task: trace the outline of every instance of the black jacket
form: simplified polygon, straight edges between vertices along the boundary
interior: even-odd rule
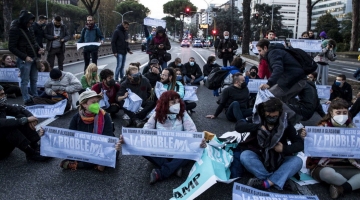
[[[25,60],[27,56],[32,57],[30,58],[35,58],[37,57],[37,53],[40,47],[38,45],[35,39],[34,33],[32,28],[31,27],[27,28],[27,24],[30,20],[34,20],[35,19],[34,15],[27,11],[23,10],[20,15],[19,19],[12,21],[9,33],[9,51],[22,60]],[[28,37],[31,43],[32,44],[30,45],[26,38],[20,29],[23,29]],[[34,47],[35,53],[34,53],[31,46],[32,45]]]
[[[265,58],[269,64],[269,68],[272,74],[268,79],[267,84],[271,87],[276,84],[282,89],[286,92],[296,83],[302,79],[306,79],[306,76],[302,67],[293,56],[286,52],[284,45],[279,43],[272,43],[269,45],[269,49],[265,56]]]
[[[330,98],[329,100],[331,101],[338,97],[343,99],[347,101],[349,104],[349,105],[353,104],[351,103],[352,99],[352,87],[349,83],[345,82],[344,83],[343,87],[339,87],[335,85],[335,80],[334,83],[332,86],[332,93],[330,94]]]
[[[182,66],[177,66],[175,65],[175,61],[171,62],[170,62],[167,67],[169,67],[167,68],[171,67],[175,69],[180,69],[180,70],[182,74],[182,75],[186,74],[186,72],[185,68],[183,64],[180,65]]]
[[[224,108],[228,108],[232,102],[236,101],[239,102],[240,106],[240,108],[245,109],[247,108],[249,97],[249,90],[247,87],[243,88],[239,88],[233,85],[230,86],[224,89],[222,93],[219,101],[219,105],[214,115],[216,117],[221,113]]]
[[[4,127],[11,128],[15,128],[21,125],[22,125],[19,119],[23,117],[28,117],[33,116],[31,112],[20,106],[17,106],[6,104],[2,106],[0,106],[0,128],[6,128]],[[6,116],[11,116],[16,117],[11,119],[6,119]]]
[[[113,34],[111,42],[113,54],[117,53],[118,54],[127,54],[130,50],[128,43],[128,33],[124,28],[122,24],[119,24]]]
[[[154,88],[156,84],[156,82],[160,81],[161,77],[160,79],[160,73],[158,74],[153,73],[149,71],[143,75],[149,80],[149,81],[152,88]]]
[[[152,56],[152,58],[155,58],[158,59],[162,64],[163,60],[163,56],[165,55],[166,51],[171,49],[171,45],[167,36],[164,29],[162,27],[158,27],[157,29],[156,36],[154,37],[152,37],[152,39],[149,44],[149,51],[151,52]],[[163,38],[161,41],[163,42],[159,42],[160,40],[160,38],[158,36],[159,32],[162,32],[163,34]],[[158,46],[161,44],[165,45],[163,49],[159,49]]]
[[[79,112],[77,112],[73,117],[70,122],[69,129],[71,130],[75,130],[84,132],[93,133],[94,125],[94,123],[90,124],[85,124],[81,119]],[[107,112],[104,117],[104,124],[103,133],[100,135],[113,136],[114,136],[113,131],[112,121],[111,118]]]
[[[39,46],[39,47],[43,48],[43,38],[45,38],[44,34],[45,24],[44,25],[40,25],[36,22],[34,22],[32,26],[36,40],[36,41]]]
[[[213,69],[218,67],[222,67],[216,63],[214,64],[205,64],[203,67],[203,72],[204,76],[208,76]]]
[[[190,79],[192,74],[196,78],[198,78],[202,76],[203,74],[200,67],[199,66],[195,61],[194,66],[191,66],[189,62],[186,62],[184,66],[185,74],[182,74],[188,76]]]
[[[234,53],[234,50],[238,49],[238,45],[237,45],[235,40],[231,39],[221,39],[218,46],[218,52],[222,52],[223,58],[226,58],[233,57]],[[233,49],[231,50],[233,51],[228,51],[229,48]],[[222,50],[225,49],[225,50],[223,53]]]
[[[47,24],[45,29],[44,32],[45,37],[47,40],[46,49],[48,52],[52,48],[52,44],[55,39],[54,36],[54,24],[55,23],[51,22]],[[58,40],[64,39],[64,42],[61,43],[61,47],[64,53],[65,51],[65,44],[69,39],[70,41],[70,36],[67,29],[66,25],[62,24],[61,27],[60,38],[59,36]]]
[[[145,104],[147,100],[151,95],[151,92],[152,88],[149,81],[146,77],[142,76],[140,79],[140,84],[134,85],[136,84],[131,84],[129,80],[127,78],[125,81],[121,83],[120,89],[117,94],[116,97],[117,100],[119,96],[124,96],[125,93],[129,91],[126,90],[129,89],[134,93],[136,94],[143,100],[142,105],[146,105]],[[119,103],[121,103],[120,101]]]

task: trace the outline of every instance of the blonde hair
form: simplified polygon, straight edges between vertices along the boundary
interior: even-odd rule
[[[139,71],[139,68],[136,66],[130,65],[126,71],[126,75],[130,75],[131,70],[132,71],[136,71],[134,70]]]
[[[96,82],[96,83],[100,82],[99,77],[100,76],[92,77],[92,72],[94,68],[97,68],[97,65],[93,63],[92,63],[90,64],[89,64],[86,70],[86,72],[84,76],[85,76],[86,80],[87,83],[89,83],[87,84],[91,86],[91,81],[94,77],[94,79]]]

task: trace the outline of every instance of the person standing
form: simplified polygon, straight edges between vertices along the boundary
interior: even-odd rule
[[[227,64],[229,61],[229,65],[233,60],[234,52],[238,47],[235,40],[229,38],[229,33],[228,31],[224,31],[223,36],[224,34],[224,39],[220,41],[218,48],[218,51],[222,53],[221,54],[223,61],[223,65],[224,67],[228,66]]]
[[[12,21],[9,33],[9,43],[8,47],[10,52],[17,56],[17,66],[20,70],[21,74],[20,76],[21,80],[21,91],[25,106],[26,105],[33,105],[34,103],[29,94],[29,91],[32,96],[38,96],[37,91],[37,86],[38,72],[35,61],[35,58],[37,58],[37,54],[43,54],[44,50],[38,46],[32,28],[30,28],[34,21],[35,17],[32,13],[26,10],[22,10],[18,19]],[[28,85],[30,81],[30,90],[28,90]]]
[[[104,42],[104,38],[100,30],[95,23],[93,16],[88,16],[87,19],[87,23],[85,27],[82,30],[80,38],[77,43],[82,43],[99,42],[99,39],[102,45]],[[98,52],[99,46],[94,45],[90,45],[84,47],[83,53],[85,65],[84,70],[84,74],[85,72],[87,67],[90,63],[90,54],[92,59],[92,63],[95,63],[97,66]]]
[[[159,60],[162,69],[168,68],[167,67],[167,62],[172,58],[165,57],[167,50],[170,50],[171,46],[171,45],[163,27],[159,26],[158,28],[157,26],[157,31],[155,37],[153,37],[149,45],[149,48],[152,54],[151,59],[155,59]]]
[[[124,75],[124,67],[127,53],[132,54],[128,44],[128,36],[129,22],[125,21],[121,24],[119,24],[113,34],[111,44],[113,53],[117,60],[117,64],[115,72],[115,80],[117,81],[119,80],[119,76],[120,74],[120,79],[122,79]]]
[[[65,44],[70,38],[66,25],[63,24],[60,16],[56,16],[53,21],[47,24],[44,33],[46,40],[47,38],[46,50],[48,51],[47,60],[49,63],[51,68],[54,68],[55,55],[57,57],[58,61],[58,67],[62,72],[63,70],[63,64],[65,57],[64,55],[65,51]]]
[[[45,37],[44,34],[44,30],[46,25],[47,19],[47,17],[43,15],[41,15],[37,18],[39,18],[37,22],[33,23],[32,27],[33,29],[36,40],[36,41],[41,48],[43,48],[43,38]],[[40,55],[37,56],[40,57]]]

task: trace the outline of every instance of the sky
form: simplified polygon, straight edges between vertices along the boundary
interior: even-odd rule
[[[140,3],[147,7],[151,10],[151,15],[149,16],[148,17],[160,19],[166,16],[167,15],[163,13],[163,4],[167,3],[168,2],[172,0],[140,0]],[[229,0],[206,0],[206,3],[205,0],[190,0],[190,2],[194,4],[198,9],[198,10],[207,8],[207,1],[209,4],[213,4],[220,5],[227,2]]]

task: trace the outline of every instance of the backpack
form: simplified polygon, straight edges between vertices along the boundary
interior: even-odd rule
[[[304,72],[306,75],[311,73],[317,70],[318,65],[310,55],[301,49],[297,48],[288,48],[290,49],[285,49],[286,51],[287,52],[295,58],[301,66],[303,68]]]
[[[229,71],[225,70],[221,70],[220,66],[212,70],[208,76],[207,80],[205,82],[205,87],[206,87],[211,90],[217,89],[221,87],[222,85],[222,83],[225,78],[229,73]]]

